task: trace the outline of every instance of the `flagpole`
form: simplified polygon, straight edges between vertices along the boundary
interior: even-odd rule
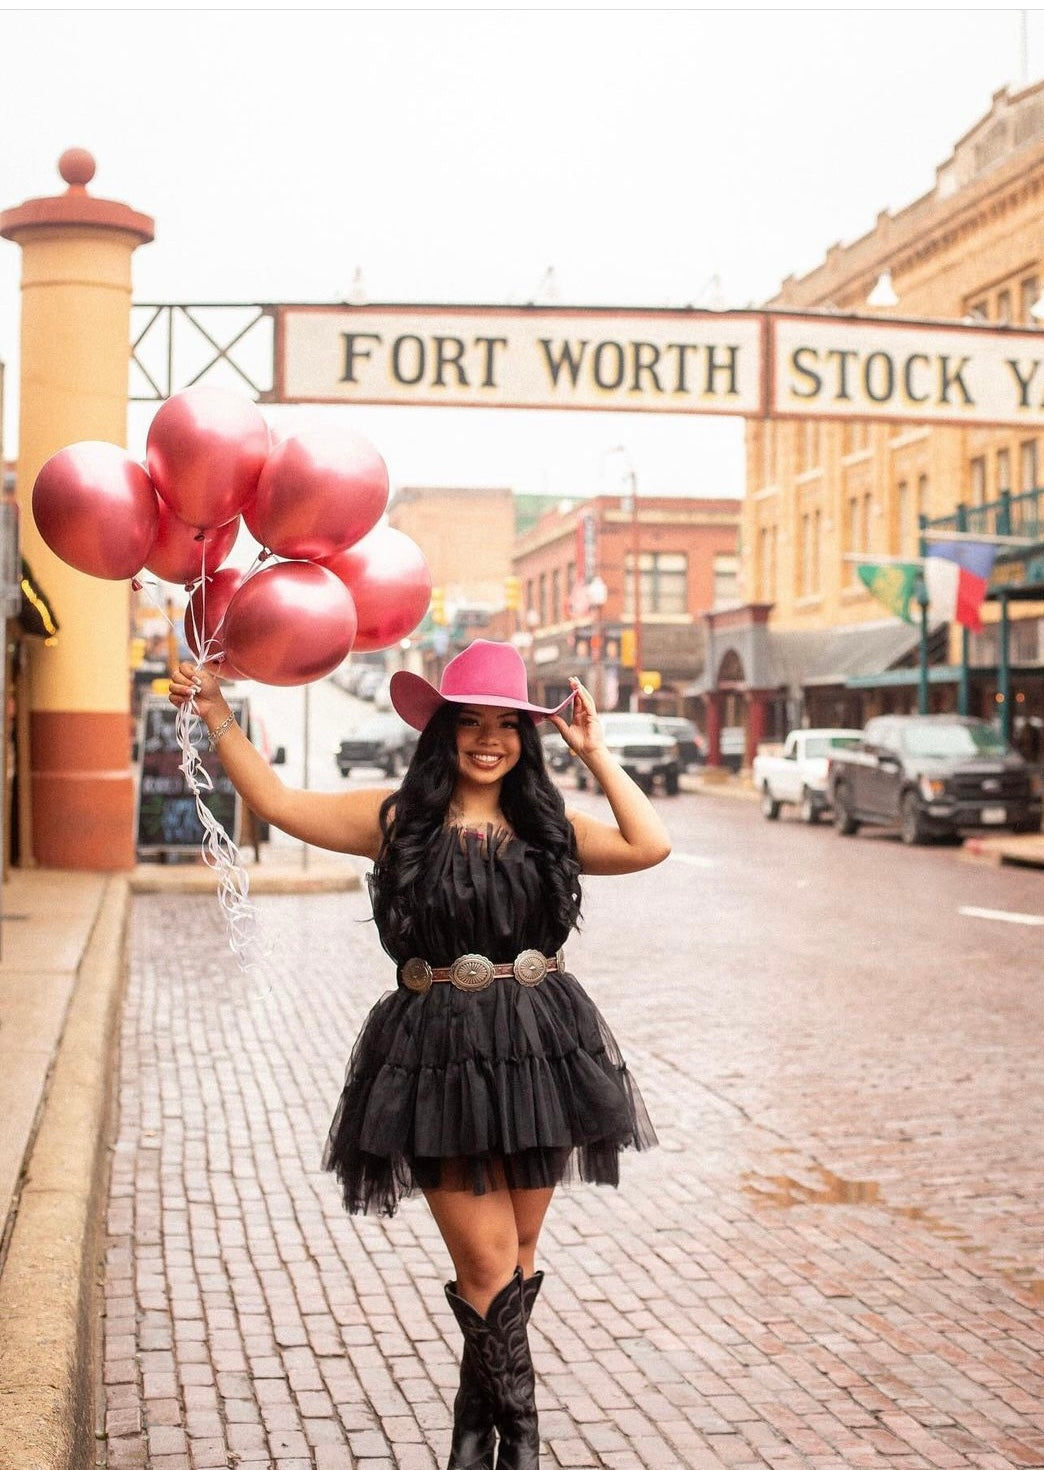
[[[929,600],[923,569],[918,580],[917,599],[920,609],[919,669],[918,692],[918,712],[923,715],[929,713],[928,646],[928,614]],[[927,517],[922,514],[918,516],[920,536],[919,548],[922,568],[926,554],[925,542],[927,534]]]

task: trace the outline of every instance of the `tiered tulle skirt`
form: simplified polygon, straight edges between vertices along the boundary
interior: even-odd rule
[[[652,1147],[657,1140],[643,1102],[604,1019],[572,974],[553,972],[532,989],[510,978],[495,980],[484,992],[466,993],[440,982],[421,997],[399,987],[374,1006],[356,1043],[324,1153],[322,1166],[338,1175],[348,1211],[393,1214],[401,1198],[420,1189],[457,1188],[480,1194],[497,1187],[540,1188],[574,1180],[617,1185],[621,1149]]]

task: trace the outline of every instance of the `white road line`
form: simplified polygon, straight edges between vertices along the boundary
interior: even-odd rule
[[[1019,924],[1044,927],[1044,916],[1007,911],[966,906],[958,908],[958,913],[963,916]]]
[[[717,860],[701,855],[674,851],[670,855],[670,860],[677,861],[701,868],[712,868],[717,866]]]

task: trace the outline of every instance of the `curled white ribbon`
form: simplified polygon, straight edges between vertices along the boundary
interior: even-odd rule
[[[229,945],[241,969],[248,970],[257,964],[259,935],[256,907],[249,897],[249,876],[236,843],[225,831],[205,802],[204,797],[215,789],[213,779],[203,762],[194,742],[202,724],[192,702],[179,707],[176,714],[175,728],[182,757],[179,768],[195,801],[197,815],[203,829],[201,855],[205,864],[215,872],[217,879],[217,897],[225,918]]]

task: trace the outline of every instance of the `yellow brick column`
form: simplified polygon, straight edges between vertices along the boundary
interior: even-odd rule
[[[40,467],[56,451],[76,441],[96,439],[126,446],[132,254],[154,236],[154,221],[123,204],[90,196],[85,188],[95,174],[94,158],[82,149],[70,149],[59,159],[59,171],[68,188],[61,196],[33,199],[0,214],[0,234],[22,248],[22,289],[18,487],[24,553],[52,603],[61,626],[53,647],[30,639],[29,697],[33,860],[46,867],[103,870],[125,869],[134,865],[134,783],[130,760],[129,585],[87,577],[57,558],[39,538],[31,513],[32,488]]]

